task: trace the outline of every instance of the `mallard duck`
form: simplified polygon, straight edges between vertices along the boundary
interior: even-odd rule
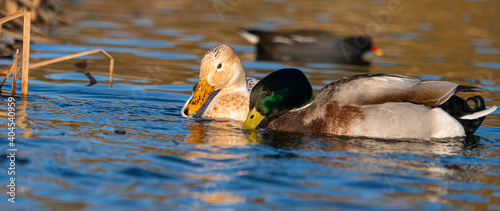
[[[301,30],[286,32],[277,32],[240,29],[238,32],[249,42],[257,46],[257,59],[260,60],[304,62],[325,62],[358,65],[369,65],[369,62],[363,60],[362,56],[365,52],[370,51],[381,57],[383,51],[375,47],[370,38],[365,36],[349,37],[344,39],[324,31],[306,30]]]
[[[241,61],[233,48],[225,44],[218,44],[210,49],[204,56],[201,62],[199,80],[193,89],[193,95],[187,101],[183,107],[181,112],[184,117],[193,117],[217,119],[230,119],[243,122],[249,110],[249,92],[245,72]]]
[[[426,81],[400,75],[384,74],[375,74],[357,75],[340,79],[324,87],[314,97],[312,88],[306,77],[299,69],[283,69],[270,74],[256,84],[250,95],[250,111],[244,123],[244,128],[249,129],[256,128],[259,124],[266,125],[267,129],[289,132],[308,133],[321,133],[361,137],[382,138],[405,138],[424,139],[458,137],[473,134],[487,115],[495,111],[496,106],[485,108],[483,97],[477,96],[471,97],[465,100],[454,94],[461,92],[478,91],[478,87],[459,85],[454,83],[442,81]],[[475,102],[474,108],[470,108],[466,102]]]

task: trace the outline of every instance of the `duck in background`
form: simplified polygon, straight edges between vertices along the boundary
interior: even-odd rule
[[[245,129],[255,129],[259,124],[266,125],[267,129],[289,132],[302,133],[319,133],[361,137],[399,139],[425,139],[459,137],[473,134],[487,115],[495,111],[497,106],[486,108],[482,96],[474,96],[465,100],[455,95],[460,92],[470,92],[479,91],[478,87],[461,85],[443,81],[426,81],[399,75],[383,74],[373,74],[357,75],[340,79],[324,87],[314,97],[312,88],[306,77],[299,69],[282,69],[266,76],[253,88],[250,98],[250,111],[244,124]],[[469,107],[468,102],[474,102],[474,108]]]
[[[362,58],[364,53],[371,51],[379,57],[383,54],[382,50],[375,47],[370,38],[365,36],[349,37],[344,39],[324,31],[306,30],[301,30],[286,32],[277,32],[253,30],[239,29],[238,32],[249,42],[257,46],[257,60],[280,61],[307,62],[334,63],[356,65],[369,65],[370,63]]]
[[[252,87],[256,83],[255,79],[247,78],[241,61],[233,48],[226,44],[218,44],[210,49],[204,56],[201,62],[200,68],[199,81],[194,87],[192,96],[186,102],[181,111],[182,116],[187,117],[207,118],[216,119],[229,119],[243,122],[249,110],[249,100],[250,92],[247,83]]]

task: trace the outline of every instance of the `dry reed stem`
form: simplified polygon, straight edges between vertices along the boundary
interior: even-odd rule
[[[32,69],[51,64],[71,59],[100,52],[107,56],[110,59],[109,88],[112,88],[113,78],[114,63],[114,59],[110,54],[105,51],[101,49],[97,49],[88,51],[85,52],[77,53],[61,57],[40,62],[30,65],[29,68]]]
[[[17,69],[19,54],[19,50],[20,49],[16,50],[16,56],[14,60],[13,64],[11,68],[13,72],[13,78],[11,90],[11,96],[14,97],[16,92],[17,76]]]
[[[23,39],[23,43],[22,64],[22,79],[21,92],[21,96],[27,96],[28,92],[29,72],[29,61],[30,43],[30,39],[31,17],[31,12],[24,10],[24,18]]]
[[[0,89],[2,88],[5,83],[12,72],[12,71],[16,70],[17,70],[17,65],[15,70],[15,68],[13,68],[16,63],[17,63],[18,59],[18,54],[17,54],[19,50],[17,50],[15,59],[14,60],[12,65],[6,70],[7,72],[6,71],[5,77],[1,84],[0,85]],[[14,71],[16,72],[18,71]]]
[[[15,96],[15,92],[17,80],[17,67],[19,55],[19,50],[16,51],[16,56],[13,62],[13,63],[9,69],[1,85],[0,86],[1,89],[12,72],[13,72],[13,78],[11,90],[10,92],[8,91],[3,91],[2,89],[1,93],[7,93],[12,95],[10,96]]]
[[[25,9],[20,11],[10,14],[0,20],[0,27],[4,23],[20,17],[24,15],[23,28],[23,38],[22,71],[22,80],[21,95],[26,97],[28,93],[29,63],[30,37],[31,19],[31,12]],[[12,70],[17,70],[17,66],[18,55],[16,52],[16,57],[13,66],[15,66],[16,68]],[[3,82],[9,77],[11,71],[10,70]],[[17,71],[13,71],[15,72],[14,76],[17,81]],[[13,88],[15,88],[15,81],[13,81]],[[12,92],[15,93],[15,90]]]
[[[16,12],[8,15],[3,18],[0,19],[0,24],[2,24],[6,22],[10,21],[16,18],[23,16],[25,12],[25,10],[17,12]]]

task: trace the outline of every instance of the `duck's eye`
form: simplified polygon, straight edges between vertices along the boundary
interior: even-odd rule
[[[222,64],[220,62],[217,67],[217,69],[221,69],[222,68]]]
[[[267,91],[264,93],[264,97],[266,98],[270,96],[271,96],[271,92]]]

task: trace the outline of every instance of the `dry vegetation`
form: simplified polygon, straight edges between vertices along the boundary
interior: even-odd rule
[[[57,43],[61,41],[51,38],[52,29],[58,26],[71,23],[70,19],[60,12],[60,7],[62,3],[67,1],[55,0],[0,0],[0,17],[5,17],[9,15],[25,9],[31,12],[31,42],[42,43]],[[15,19],[3,24],[1,28],[1,34],[6,37],[9,37],[8,41],[2,41],[0,47],[0,51],[3,57],[12,57],[16,50],[17,49],[21,48],[20,43],[23,38],[23,21],[20,19]]]
[[[0,75],[4,77],[0,86],[0,90],[11,75],[13,78],[11,91],[1,90],[1,96],[15,96],[15,92],[17,76],[17,72],[22,70],[21,96],[27,96],[28,90],[29,69],[33,69],[39,67],[83,56],[100,52],[110,58],[110,74],[109,87],[111,88],[113,80],[114,58],[102,49],[97,49],[48,60],[32,64],[29,64],[30,42],[43,43],[55,43],[59,42],[49,36],[52,28],[61,24],[66,24],[70,21],[59,12],[59,5],[64,1],[52,0],[0,0],[0,25],[1,23],[0,37],[4,36],[9,38],[7,42],[2,42],[0,46],[0,53],[3,58],[13,58],[12,64],[8,67],[0,71]],[[18,67],[19,60],[22,60],[22,65]],[[21,48],[22,54],[18,53]],[[87,70],[86,74],[90,74]]]

